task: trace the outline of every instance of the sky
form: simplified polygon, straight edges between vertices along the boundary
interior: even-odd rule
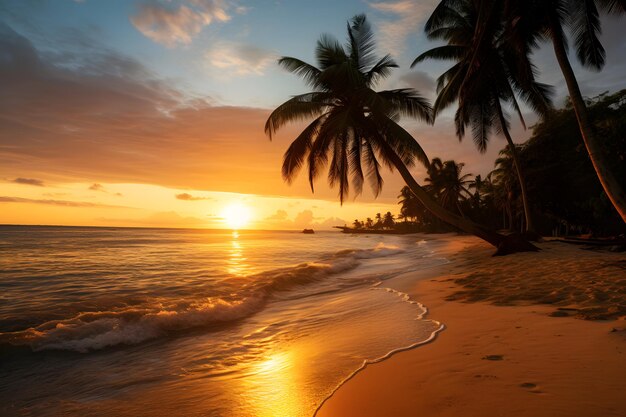
[[[368,189],[340,205],[336,192],[321,178],[313,195],[304,174],[292,184],[284,183],[280,173],[282,154],[303,126],[296,124],[286,127],[270,142],[262,129],[271,110],[293,95],[308,91],[303,81],[279,68],[275,61],[281,56],[293,56],[314,64],[314,45],[323,32],[345,41],[346,22],[355,14],[366,13],[374,29],[380,56],[390,52],[400,66],[379,88],[412,87],[433,101],[435,80],[451,63],[429,61],[412,69],[408,66],[418,54],[436,45],[423,36],[423,23],[436,4],[435,0],[343,1],[258,0],[3,0],[0,4],[0,224],[32,224],[230,228],[228,214],[244,210],[251,220],[244,227],[267,229],[327,228],[374,216],[377,212],[398,212],[397,196],[404,183],[397,172],[384,171],[384,191],[376,199]],[[469,138],[459,144],[451,120],[452,108],[442,114],[433,126],[404,119],[401,124],[418,140],[430,158],[439,157],[465,163],[464,173],[487,174],[505,140],[494,136],[485,155],[478,152]],[[603,43],[607,51],[607,65],[601,73],[584,70],[572,59],[584,95],[593,96],[606,91],[616,91],[626,86],[626,51],[622,18],[603,17]],[[540,70],[540,81],[555,86],[555,103],[560,106],[568,93],[550,48],[544,45],[532,56]],[[522,142],[531,134],[514,121],[512,131],[515,142]],[[426,176],[423,167],[415,166],[412,173],[420,181]],[[526,118],[530,125],[537,119],[529,112]]]

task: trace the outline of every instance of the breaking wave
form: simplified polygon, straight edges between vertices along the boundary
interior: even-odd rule
[[[186,300],[176,302],[163,298],[158,298],[138,306],[115,308],[108,311],[84,312],[69,318],[49,321],[34,327],[19,331],[0,333],[0,347],[30,347],[33,351],[52,350],[69,350],[83,353],[120,345],[131,345],[197,328],[206,328],[228,324],[252,315],[261,310],[274,294],[321,280],[356,268],[362,260],[390,256],[405,252],[398,247],[380,244],[373,249],[342,250],[316,262],[309,262],[289,267],[261,273],[250,277],[242,287],[238,294],[220,297],[210,297],[190,302]]]

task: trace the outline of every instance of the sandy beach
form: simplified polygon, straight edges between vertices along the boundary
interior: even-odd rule
[[[541,253],[523,253],[502,257],[490,257],[493,249],[471,237],[448,238],[447,255],[451,262],[444,266],[401,276],[388,283],[390,287],[403,291],[429,308],[429,318],[443,322],[446,327],[433,342],[395,355],[385,361],[370,365],[342,386],[323,405],[317,415],[321,417],[359,416],[626,416],[626,321],[626,255],[548,241],[540,244]]]

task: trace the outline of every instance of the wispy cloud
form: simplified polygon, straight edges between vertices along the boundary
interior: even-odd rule
[[[19,178],[12,179],[11,182],[19,184],[35,186],[41,187],[45,187],[45,183],[42,180],[29,178],[23,178],[19,177]]]
[[[209,200],[213,200],[212,198],[208,197],[202,197],[194,196],[188,193],[180,193],[182,194],[177,194],[175,195],[176,199],[186,201],[194,201]]]
[[[439,0],[397,0],[395,1],[388,1],[372,2],[368,3],[370,7],[386,16],[378,21],[380,50],[386,53],[390,53],[395,56],[401,55],[405,50],[406,46],[406,42],[409,36],[418,32],[422,29],[421,25],[432,11]]]
[[[100,192],[108,194],[112,194],[119,197],[123,196],[122,194],[118,192],[114,193],[109,192],[103,185],[98,183],[95,183],[88,187],[88,190]]]
[[[169,47],[175,46],[179,44],[186,45],[191,43],[194,37],[200,33],[204,27],[215,21],[225,22],[231,19],[228,12],[229,4],[222,0],[191,0],[175,4],[171,2],[153,1],[141,3],[136,14],[130,17],[131,22],[142,34],[156,42]]]
[[[277,54],[262,48],[257,47],[253,45],[233,42],[221,42],[214,45],[206,54],[206,61],[211,70],[219,70],[219,75],[223,76],[256,74],[261,75],[268,66],[276,60]]]
[[[39,204],[60,206],[67,207],[97,208],[131,208],[129,207],[88,202],[73,201],[63,200],[41,199],[35,199],[16,197],[4,196],[0,196],[0,203],[24,203]]]

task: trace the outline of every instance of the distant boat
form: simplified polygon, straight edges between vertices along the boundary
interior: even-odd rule
[[[302,232],[302,233],[307,234],[313,234],[315,233],[313,229],[304,229]]]

